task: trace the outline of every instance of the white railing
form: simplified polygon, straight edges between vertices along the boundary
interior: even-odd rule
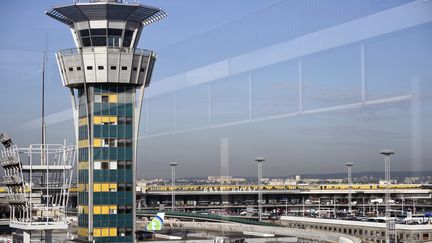
[[[112,47],[109,46],[105,47],[92,47],[72,48],[66,49],[59,51],[58,50],[58,54],[64,56],[77,55],[82,53],[91,52],[98,52],[102,50],[104,51],[102,52],[113,53],[127,53],[131,54],[132,53],[138,55],[142,55],[149,56],[153,54],[153,52],[149,50],[136,48],[115,47]]]

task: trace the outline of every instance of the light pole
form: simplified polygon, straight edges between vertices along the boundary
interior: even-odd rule
[[[404,213],[404,203],[405,199],[403,197],[402,199],[401,206],[401,211],[403,215]]]
[[[257,162],[258,166],[258,205],[259,217],[259,221],[263,220],[262,219],[262,190],[261,186],[262,174],[262,164],[266,159],[263,157],[256,157],[255,160]]]
[[[351,214],[352,212],[352,168],[354,165],[354,163],[350,162],[346,162],[345,165],[347,166],[348,172],[348,185],[349,189],[348,194],[348,213]]]
[[[362,201],[362,208],[363,212],[362,213],[363,217],[367,215],[366,214],[365,209],[366,211],[365,204],[364,200],[365,202],[364,198],[365,199],[363,196]]]
[[[173,212],[175,208],[175,167],[179,164],[176,162],[170,162],[169,164],[171,167],[171,192],[172,190],[171,199],[172,202],[171,209]]]
[[[396,241],[395,226],[395,222],[389,218],[391,217],[390,213],[390,192],[389,188],[390,184],[390,156],[394,154],[394,150],[385,149],[380,152],[380,154],[384,155],[385,169],[385,182],[386,186],[385,197],[385,209],[386,231],[386,243],[390,243],[391,239],[395,239],[393,240]]]
[[[303,196],[302,199],[302,217],[305,217],[305,201]]]
[[[413,206],[412,213],[415,214],[416,214],[415,198],[412,198],[412,202]]]
[[[333,210],[334,216],[333,214],[334,218],[337,218],[336,201],[336,197],[334,195],[333,197]]]

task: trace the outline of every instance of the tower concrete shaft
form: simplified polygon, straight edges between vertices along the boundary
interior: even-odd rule
[[[78,147],[78,237],[83,240],[99,242],[135,242],[135,231],[136,205],[135,198],[136,166],[138,134],[144,89],[149,85],[156,56],[154,52],[136,48],[142,31],[145,26],[164,17],[165,13],[159,9],[134,3],[129,4],[119,0],[91,0],[53,8],[46,12],[47,15],[65,24],[70,28],[76,48],[60,51],[56,55],[63,84],[70,90]]]

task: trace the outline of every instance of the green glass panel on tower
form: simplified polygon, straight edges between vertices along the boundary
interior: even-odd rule
[[[135,193],[137,141],[144,90],[150,83],[152,72],[156,57],[154,52],[136,48],[143,27],[166,16],[162,10],[136,3],[124,3],[120,0],[106,1],[95,1],[90,1],[55,7],[47,11],[47,15],[69,26],[76,44],[76,48],[60,51],[56,55],[64,87],[70,88],[78,147],[78,238],[86,241],[105,242],[134,242],[136,211]]]

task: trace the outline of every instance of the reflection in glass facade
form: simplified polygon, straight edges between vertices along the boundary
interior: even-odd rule
[[[248,162],[256,150],[273,156],[271,168],[273,175],[286,176],[286,173],[315,173],[341,171],[340,162],[349,159],[360,162],[363,170],[381,170],[376,151],[389,146],[397,151],[394,169],[418,171],[430,170],[432,129],[428,125],[432,119],[431,99],[432,85],[432,70],[430,66],[432,35],[431,1],[394,0],[355,0],[351,1],[337,0],[314,1],[310,0],[278,1],[249,14],[243,15],[176,43],[159,51],[160,60],[151,92],[146,96],[147,118],[145,136],[149,141],[145,149],[155,151],[159,143],[168,144],[183,151],[197,140],[209,141],[206,145],[200,141],[201,154],[194,151],[192,159],[214,152],[216,146],[211,141],[219,141],[223,135],[239,141],[232,155],[235,161],[230,170],[247,177],[251,174],[243,169],[250,168]],[[201,165],[203,175],[214,175],[216,159]],[[142,165],[149,176],[163,171],[163,165],[148,166]],[[187,161],[191,160],[191,156],[178,153],[175,159]],[[147,158],[156,160],[165,155],[161,153],[151,153]],[[296,172],[284,170],[278,168],[296,168]]]
[[[162,67],[155,74],[156,81],[154,87],[160,84],[160,88],[148,98],[150,126],[145,135],[156,136],[187,130],[242,123],[294,116],[303,114],[364,107],[384,102],[403,101],[408,102],[416,89],[425,90],[432,75],[428,60],[432,52],[430,44],[432,38],[431,23],[424,23],[416,18],[427,5],[409,0],[391,1],[357,1],[330,0],[317,3],[309,1],[282,1],[182,41],[160,51],[160,56],[165,57],[157,64]],[[371,21],[392,22],[398,15],[391,15],[403,8],[414,26],[400,26],[370,25]],[[199,98],[202,109],[181,94],[188,92]],[[189,117],[194,115],[193,122],[198,125],[190,126],[184,122]],[[180,57],[194,62],[174,63]],[[170,124],[166,124],[166,118],[175,115]],[[182,113],[187,109],[200,111],[200,115],[196,112]],[[187,102],[191,103],[188,108],[180,105]],[[291,11],[305,14],[285,14]],[[205,50],[206,56],[201,55]]]

